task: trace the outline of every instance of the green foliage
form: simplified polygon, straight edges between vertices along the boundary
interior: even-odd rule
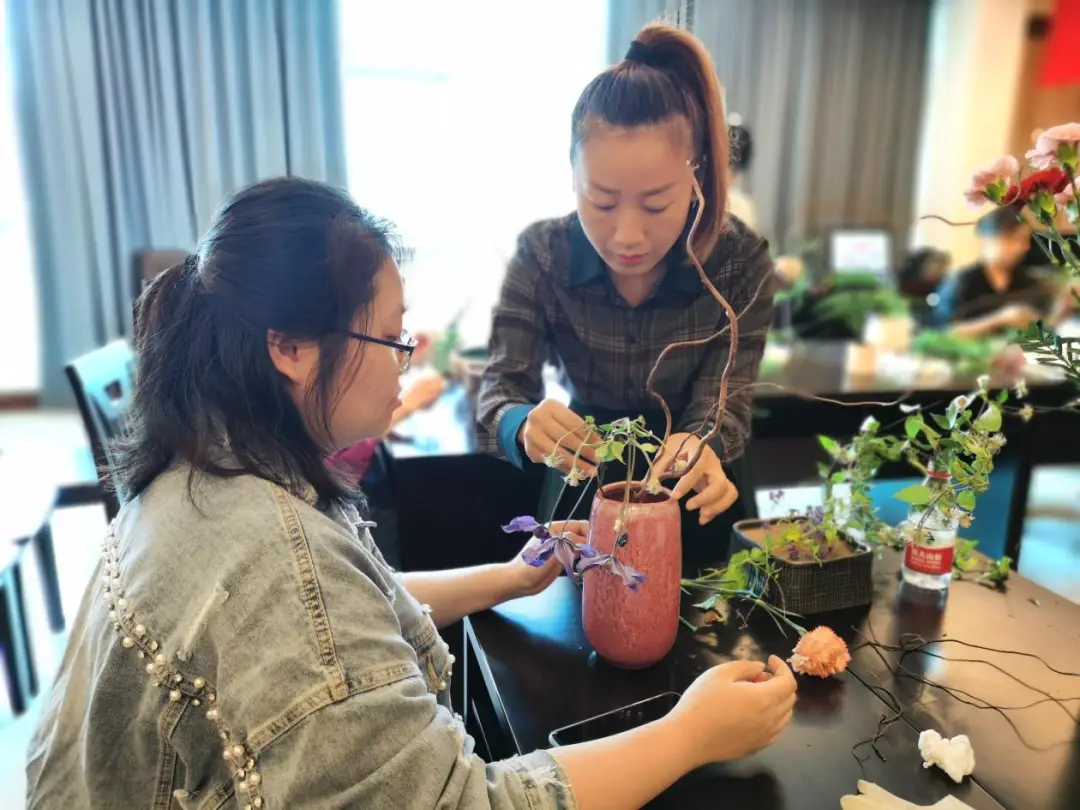
[[[822,320],[839,320],[845,323],[854,334],[861,335],[870,316],[876,314],[886,316],[902,316],[910,314],[910,304],[908,300],[893,289],[881,287],[874,289],[846,289],[836,287],[820,300],[814,307],[815,314]]]
[[[979,374],[988,369],[996,348],[993,341],[982,338],[968,337],[957,335],[948,330],[933,330],[928,329],[917,332],[912,341],[912,351],[925,356],[938,358],[952,364],[960,373]]]
[[[1024,351],[1033,353],[1040,364],[1062,369],[1067,380],[1080,390],[1080,338],[1062,338],[1045,329],[1040,321],[1031,324],[1019,337],[1018,342]]]

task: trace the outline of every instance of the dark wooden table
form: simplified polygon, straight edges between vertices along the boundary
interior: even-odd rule
[[[894,646],[902,634],[915,634],[927,639],[956,639],[979,645],[1037,655],[1055,669],[1073,676],[1056,674],[1036,659],[973,649],[951,641],[935,645],[930,650],[945,659],[909,653],[903,663],[909,674],[893,675],[900,653],[886,654],[889,665],[870,648],[856,649],[851,670],[866,683],[885,685],[902,700],[906,719],[918,729],[935,728],[945,735],[968,734],[976,752],[975,779],[1006,807],[1022,810],[1075,810],[1080,807],[1080,727],[1074,718],[1080,711],[1080,607],[1014,574],[1003,593],[972,582],[954,582],[944,603],[923,591],[903,587],[896,577],[899,554],[891,553],[875,565],[875,605],[857,626],[862,634]],[[952,695],[916,681],[918,675],[967,694]],[[1002,713],[965,704],[965,700],[981,705],[1027,708]],[[1068,701],[1063,705],[1050,702],[1029,706],[1045,698],[1043,692]],[[1029,685],[1023,685],[982,661],[997,665]]]
[[[780,635],[772,623],[754,618],[745,630],[734,624],[694,635],[682,630],[675,649],[658,665],[646,671],[625,672],[596,660],[581,631],[579,592],[563,577],[542,595],[512,602],[466,620],[467,647],[466,678],[466,723],[495,759],[547,747],[551,730],[668,691],[682,691],[706,667],[735,659],[763,659],[772,653],[788,657],[793,641]],[[801,678],[793,724],[773,746],[746,760],[703,768],[683,779],[649,806],[660,808],[737,808],[741,810],[833,810],[842,795],[856,792],[859,778],[875,782],[908,801],[929,805],[951,792],[978,810],[1002,807],[973,779],[957,786],[937,769],[924,770],[917,746],[918,732],[906,723],[894,723],[879,746],[887,761],[881,761],[864,748],[862,764],[851,753],[852,746],[873,734],[887,706],[850,672],[827,680]],[[867,614],[865,610],[846,614],[849,623]]]

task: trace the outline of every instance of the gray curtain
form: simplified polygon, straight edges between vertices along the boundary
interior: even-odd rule
[[[64,405],[71,401],[62,366],[69,360],[129,332],[134,289],[132,256],[139,249],[192,248],[224,195],[261,178],[290,174],[346,185],[340,89],[336,0],[8,0],[17,102],[42,314],[43,402]]]
[[[754,135],[754,155],[743,185],[756,204],[760,230],[780,247],[818,238],[831,226],[855,223],[879,225],[892,231],[897,245],[905,246],[912,219],[918,143],[921,125],[932,0],[697,0],[692,9],[691,27],[711,51],[726,94],[727,113],[738,113]]]
[[[608,0],[608,41],[607,46],[609,63],[614,64],[621,60],[634,37],[645,24],[658,21],[689,27],[691,10],[695,0]]]

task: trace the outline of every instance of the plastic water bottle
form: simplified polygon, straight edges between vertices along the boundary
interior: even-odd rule
[[[909,512],[902,568],[902,576],[905,583],[918,588],[935,591],[947,591],[951,582],[956,539],[959,526],[959,515],[944,514],[939,508],[931,504],[927,507],[913,507]],[[923,483],[933,494],[951,486],[951,477],[948,472],[936,473],[931,471]]]

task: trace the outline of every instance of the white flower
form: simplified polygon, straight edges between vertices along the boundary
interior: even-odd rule
[[[1028,394],[1028,388],[1025,380],[1021,379],[1016,384],[1013,389],[1015,394],[1018,398],[1025,398]]]
[[[574,466],[564,478],[564,481],[571,487],[576,487],[580,482],[586,478],[586,477],[579,467]]]
[[[872,416],[868,416],[863,422],[860,427],[859,432],[864,434],[875,431],[881,424]]]
[[[1029,422],[1033,417],[1035,413],[1033,408],[1030,406],[1024,406],[1019,412],[1020,416],[1024,422]]]
[[[661,494],[662,489],[662,485],[657,477],[654,476],[649,478],[645,485],[645,489],[647,493],[655,495]]]
[[[552,453],[544,457],[544,464],[549,467],[556,468],[561,464],[563,460],[562,456],[558,455],[556,451],[552,451]]]
[[[971,774],[975,766],[975,755],[967,735],[959,735],[950,739],[944,738],[935,730],[929,728],[920,734],[918,744],[926,768],[936,765],[948,774],[955,782],[960,783],[964,777]]]
[[[990,378],[988,374],[983,374],[978,377],[976,381],[979,391],[986,391],[989,386]]]

